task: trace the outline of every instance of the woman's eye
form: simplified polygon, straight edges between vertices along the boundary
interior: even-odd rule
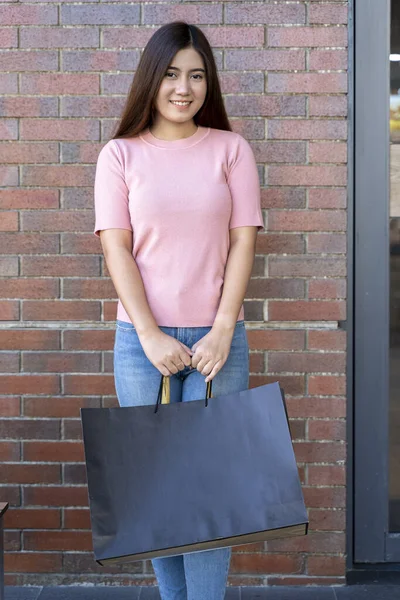
[[[198,80],[201,80],[203,78],[201,74],[196,74],[192,76]]]
[[[175,75],[175,73],[171,72],[168,73],[168,71],[166,75],[168,77],[172,75]]]

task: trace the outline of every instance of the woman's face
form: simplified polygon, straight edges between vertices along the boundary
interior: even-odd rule
[[[203,104],[206,96],[207,86],[204,63],[202,58],[198,52],[192,48],[186,48],[178,52],[174,57],[166,72],[157,95],[155,103],[156,115],[156,120],[166,120],[170,122],[179,124],[191,121]]]

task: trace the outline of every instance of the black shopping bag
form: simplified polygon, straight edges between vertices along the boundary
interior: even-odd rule
[[[96,561],[101,565],[145,559],[256,542],[281,537],[307,534],[308,520],[291,440],[283,396],[278,382],[235,393],[203,400],[161,404],[161,387],[156,402],[145,406],[110,408],[81,408],[94,553]]]

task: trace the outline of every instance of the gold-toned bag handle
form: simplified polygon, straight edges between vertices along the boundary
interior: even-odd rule
[[[155,412],[157,412],[158,406],[160,404],[170,404],[170,377],[162,376],[156,405]],[[205,406],[208,406],[208,401],[212,396],[212,381],[208,381],[206,385],[206,389]]]

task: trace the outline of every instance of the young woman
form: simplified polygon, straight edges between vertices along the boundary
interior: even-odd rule
[[[119,298],[114,353],[114,376],[119,405],[126,406],[155,403],[162,375],[169,377],[172,402],[204,399],[206,382],[213,380],[213,396],[248,389],[249,361],[247,337],[244,324],[243,301],[253,265],[257,231],[263,227],[258,174],[254,157],[247,140],[232,131],[225,111],[212,50],[200,28],[181,22],[173,22],[163,26],[154,33],[144,50],[128,96],[125,109],[114,137],[103,148],[98,157],[95,182],[96,235],[100,235],[106,263]],[[163,600],[223,600],[231,555],[230,547],[156,559],[152,563]]]

